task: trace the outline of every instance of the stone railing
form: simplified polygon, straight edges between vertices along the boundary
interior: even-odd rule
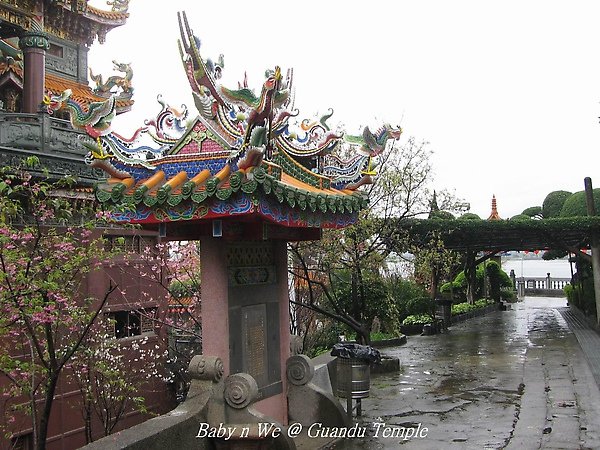
[[[225,377],[223,364],[221,358],[196,354],[189,363],[188,374],[191,379],[190,387],[186,400],[171,412],[148,420],[136,426],[113,434],[82,447],[86,450],[135,450],[194,449],[207,450],[216,448],[221,449],[271,448],[281,450],[296,450],[295,442],[287,435],[286,427],[254,409],[254,404],[259,398],[258,386],[255,379],[247,373],[237,373]],[[288,378],[303,386],[310,381],[312,372],[305,374],[297,364],[290,364],[288,368]],[[313,398],[305,394],[303,398]]]
[[[566,285],[570,283],[570,278],[551,277],[549,272],[546,277],[522,277],[514,279],[518,297],[521,298],[527,295],[532,296],[552,296],[561,297],[565,295],[563,290]]]
[[[57,119],[46,113],[10,113],[2,112],[0,116],[0,146],[7,147],[36,150],[44,152],[57,152],[75,155],[80,158],[87,152],[80,142],[79,136],[87,136],[83,132],[74,130],[68,120]]]
[[[69,121],[55,118],[45,112],[33,113],[14,113],[0,112],[0,163],[5,166],[18,166],[23,157],[30,155],[39,157],[43,166],[52,174],[59,176],[66,174],[77,176],[85,181],[95,182],[99,178],[100,172],[84,164],[84,157],[87,152],[86,148],[82,145],[82,139],[89,139],[85,133],[73,129]]]

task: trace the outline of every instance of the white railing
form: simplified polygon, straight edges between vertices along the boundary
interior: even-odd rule
[[[538,277],[529,277],[523,278],[525,285],[525,289],[541,289],[562,290],[565,286],[565,285],[570,283],[570,279],[566,278],[560,278]]]
[[[551,277],[549,273],[546,277],[522,277],[513,279],[519,297],[525,296],[526,290],[540,290],[560,292],[562,291],[566,285],[570,283],[570,278]]]

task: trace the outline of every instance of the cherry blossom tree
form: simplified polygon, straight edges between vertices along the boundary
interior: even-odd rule
[[[51,181],[40,177],[33,178],[25,169],[0,168],[0,372],[8,382],[2,384],[6,427],[5,432],[11,432],[11,422],[30,420],[36,449],[45,449],[49,421],[58,382],[67,365],[82,347],[108,299],[117,286],[110,282],[101,296],[89,296],[85,287],[87,277],[102,269],[113,255],[105,249],[104,240],[96,230],[93,205],[78,205],[77,210],[66,194],[71,188],[72,180]],[[25,161],[26,167],[38,164],[34,157]]]
[[[146,246],[141,253],[127,263],[129,267],[123,268],[136,274],[146,286],[153,287],[156,295],[166,295],[168,299],[167,313],[159,316],[149,316],[140,304],[130,304],[144,318],[154,321],[159,336],[165,337],[168,353],[167,366],[171,373],[170,377],[175,387],[175,394],[178,401],[185,399],[190,380],[187,375],[187,368],[192,357],[201,352],[201,311],[200,254],[199,243],[195,241],[162,242],[154,246]],[[123,299],[135,297],[128,295],[127,289],[123,289],[121,292]]]
[[[144,397],[139,394],[142,386],[150,384],[152,379],[164,379],[162,363],[165,355],[161,346],[149,340],[147,335],[133,341],[125,342],[121,339],[114,339],[114,322],[104,317],[94,328],[93,332],[87,335],[80,351],[75,354],[69,364],[69,378],[75,382],[82,396],[81,411],[85,426],[86,443],[92,442],[99,436],[106,436],[112,433],[119,422],[127,412],[134,410],[146,413],[147,409]],[[102,426],[101,434],[96,433],[93,424],[98,421]]]

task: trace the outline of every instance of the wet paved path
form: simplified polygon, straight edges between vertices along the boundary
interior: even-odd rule
[[[527,298],[525,302],[514,304],[511,311],[497,312],[456,325],[446,335],[409,337],[406,346],[386,349],[386,353],[399,357],[404,369],[402,374],[373,375],[371,397],[363,400],[362,426],[368,427],[368,439],[348,439],[341,447],[348,449],[477,449],[600,448],[600,391],[575,335],[569,328],[560,311],[566,304],[565,299]],[[426,438],[404,440],[400,437],[383,437],[383,431],[393,433],[403,427],[416,427],[427,428]],[[372,422],[386,423],[376,436]],[[600,337],[587,335],[592,351],[595,339]],[[600,346],[595,346],[596,360],[600,361]]]

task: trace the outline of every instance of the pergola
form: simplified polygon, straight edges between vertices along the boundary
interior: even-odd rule
[[[435,235],[439,236],[443,241],[446,248],[459,251],[482,251],[494,253],[513,250],[536,250],[559,249],[573,252],[590,246],[592,238],[600,236],[600,217],[574,217],[566,218],[520,220],[516,221],[502,220],[491,221],[479,220],[442,219],[412,220],[398,222],[396,229],[400,235],[407,235],[415,242],[425,243]]]
[[[467,281],[467,296],[470,301],[474,301],[475,270],[477,265],[504,251],[517,250],[561,250],[581,255],[591,260],[590,256],[580,250],[590,248],[600,235],[600,217],[575,217],[571,218],[506,220],[450,219],[403,220],[398,222],[394,228],[399,239],[407,238],[416,245],[427,245],[432,238],[440,238],[447,249],[465,252],[465,274]],[[485,253],[478,257],[481,252]]]

